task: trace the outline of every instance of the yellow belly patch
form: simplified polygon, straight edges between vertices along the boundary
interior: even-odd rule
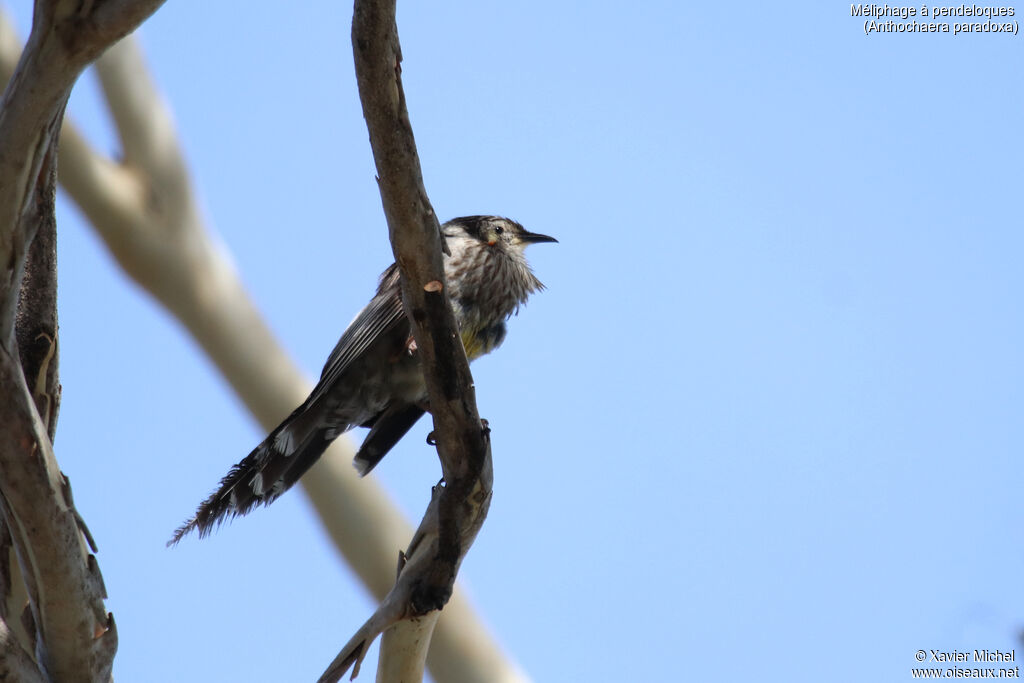
[[[461,330],[461,338],[468,360],[472,361],[479,357],[488,353],[491,349],[485,347],[481,337],[471,330]]]

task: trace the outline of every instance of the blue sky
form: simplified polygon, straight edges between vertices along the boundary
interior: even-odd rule
[[[534,3],[403,3],[399,10],[404,80],[428,191],[440,217],[499,212],[561,241],[529,250],[535,271],[548,287],[513,320],[504,348],[474,365],[480,409],[492,426],[496,482],[491,514],[461,573],[475,602],[504,647],[539,681],[701,680],[712,681],[904,681],[919,649],[1022,649],[1016,636],[1024,624],[1024,537],[1020,499],[1024,437],[1022,144],[1021,38],[1002,35],[865,35],[845,3]],[[373,608],[325,540],[299,490],[202,541],[164,549],[169,533],[263,435],[181,328],[121,275],[70,203],[59,211],[63,402],[55,449],[94,536],[121,639],[114,675],[121,680],[312,681]],[[168,2],[140,32],[148,60],[173,109],[206,211],[275,332],[312,377],[391,259],[352,70],[348,5],[322,2],[281,5]],[[374,472],[418,520],[440,468],[423,442],[424,422]],[[68,112],[101,148],[114,152],[114,140],[90,75],[77,88]],[[25,31],[30,2],[7,3]]]

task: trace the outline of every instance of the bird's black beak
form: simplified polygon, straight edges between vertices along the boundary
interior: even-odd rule
[[[533,233],[525,230],[517,237],[523,242],[528,244],[539,243],[556,243],[559,241],[553,237],[537,233]]]

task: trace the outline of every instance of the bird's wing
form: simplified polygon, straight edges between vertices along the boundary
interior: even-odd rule
[[[319,382],[305,403],[311,404],[329,389],[348,367],[379,339],[388,336],[395,325],[408,324],[402,303],[399,281],[400,276],[397,265],[393,264],[383,273],[377,293],[370,302],[356,317],[343,333],[325,364]]]
[[[321,420],[322,406],[318,407],[317,400],[328,393],[351,364],[383,337],[392,334],[396,325],[408,324],[401,302],[398,268],[392,265],[383,275],[376,295],[345,330],[325,365],[320,381],[308,398],[241,462],[234,466],[214,493],[201,504],[194,517],[176,531],[170,543],[175,543],[195,528],[203,537],[226,518],[244,514],[259,504],[269,504],[291,486],[318,458],[338,433],[352,425],[325,425]],[[405,416],[406,421],[412,419],[411,414]]]

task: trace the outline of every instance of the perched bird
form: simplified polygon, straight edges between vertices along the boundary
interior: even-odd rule
[[[259,504],[269,504],[291,486],[314,464],[334,438],[358,425],[371,428],[353,461],[360,476],[369,472],[429,408],[427,392],[409,322],[403,309],[398,266],[394,263],[382,274],[375,296],[345,330],[326,363],[319,381],[306,400],[223,478],[217,491],[200,505],[194,517],[176,531],[169,546],[194,529],[202,537],[227,518],[245,514]],[[448,291],[465,350],[470,361],[498,348],[506,336],[506,322],[533,293],[544,288],[525,260],[524,251],[528,244],[558,241],[549,236],[528,232],[517,222],[497,216],[469,216],[451,220],[441,227],[451,254],[443,257]]]

